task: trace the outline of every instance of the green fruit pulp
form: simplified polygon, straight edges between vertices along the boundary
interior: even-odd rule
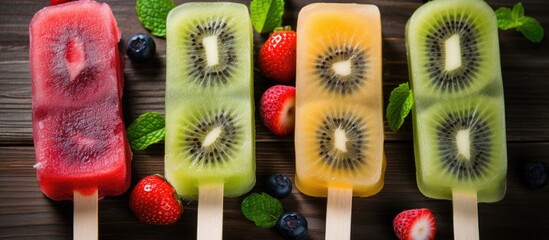
[[[414,94],[418,97],[436,101],[441,98],[459,98],[469,96],[473,94],[487,94],[486,88],[500,89],[501,79],[500,63],[497,24],[494,12],[485,2],[476,0],[455,1],[449,0],[437,0],[426,4],[418,9],[409,20],[406,27],[406,42],[408,53],[410,76],[414,90]],[[457,41],[459,45],[459,56],[453,52],[446,50],[455,49],[452,45],[452,39]],[[459,60],[458,66],[451,67],[452,63],[448,60]],[[436,75],[436,69],[442,71]]]
[[[500,200],[505,194],[507,163],[504,117],[504,107],[500,99],[485,97],[475,97],[470,99],[453,100],[449,102],[443,102],[423,111],[419,112],[414,120],[415,148],[418,187],[425,195],[434,198],[452,199],[452,190],[476,191],[480,202],[492,202]],[[460,156],[458,142],[459,131],[469,131],[471,144],[469,149],[470,154],[469,159]],[[441,131],[448,130],[443,124],[446,120],[455,118],[455,116],[468,117],[460,123],[464,126],[453,126],[454,132],[448,136],[441,136]],[[461,170],[455,166],[449,167],[450,163],[443,159],[457,158],[463,166],[471,167],[478,158],[485,160],[474,170]],[[452,156],[447,152],[440,150],[444,147],[452,146],[453,152]]]
[[[246,5],[232,3],[187,3],[174,8],[167,17],[167,61],[166,106],[165,173],[166,177],[180,195],[186,198],[197,198],[199,187],[205,184],[224,184],[224,196],[237,197],[249,191],[255,183],[255,146],[252,61],[252,38],[251,25]],[[208,83],[197,81],[192,72],[198,60],[190,58],[189,49],[194,36],[196,42],[206,43],[201,39],[196,39],[196,35],[191,35],[196,27],[205,21],[215,20],[219,23],[218,19],[223,19],[225,31],[229,31],[235,40],[231,44],[231,64],[224,81]],[[195,141],[193,132],[204,119],[213,119],[222,112],[222,116],[231,116],[232,130],[222,129],[210,147],[226,140],[220,138],[227,135],[231,140],[230,147],[222,148],[228,152],[217,153],[221,158],[198,156],[196,149],[192,150],[189,146]],[[212,68],[219,67],[228,62],[222,52],[226,47],[217,35],[217,49],[220,62]],[[204,149],[208,140],[204,137],[198,140]],[[207,128],[204,135],[209,136],[208,132],[216,132]],[[201,48],[202,53],[206,54],[205,48]]]
[[[507,160],[503,90],[499,56],[498,34],[495,15],[492,9],[483,1],[471,0],[454,1],[450,0],[438,0],[425,4],[417,10],[409,20],[406,27],[406,43],[411,83],[414,96],[413,122],[417,180],[420,191],[428,197],[440,199],[452,199],[452,190],[476,192],[479,202],[496,202],[504,197],[506,189]],[[475,32],[473,37],[465,36],[466,32],[459,33],[459,39],[468,38],[476,41],[460,41],[461,47],[472,49],[476,48],[475,58],[478,60],[475,72],[470,79],[472,80],[467,86],[460,88],[450,86],[446,88],[437,87],[427,69],[433,60],[428,49],[428,32],[445,22],[465,18],[469,24],[470,32]],[[439,145],[445,144],[436,132],[442,121],[452,115],[461,115],[471,112],[484,121],[490,132],[489,137],[484,138],[490,146],[487,155],[488,162],[480,175],[460,175],[453,173],[445,165]],[[471,151],[471,157],[475,154],[474,145],[460,144],[470,146],[463,152]],[[453,140],[456,147],[460,140],[457,133]],[[446,59],[443,51],[440,59]],[[445,46],[440,46],[440,50],[446,50]],[[462,46],[472,43],[476,46]],[[459,157],[463,161],[467,158]],[[467,140],[473,142],[472,138]]]

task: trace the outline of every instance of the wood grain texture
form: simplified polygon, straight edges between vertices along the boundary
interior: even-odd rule
[[[28,56],[29,48],[28,25],[34,13],[50,2],[46,0],[28,0],[22,1],[0,0],[0,239],[70,239],[72,235],[72,202],[59,202],[48,200],[39,190],[33,165],[35,161],[31,125],[31,91]],[[549,41],[547,37],[539,44],[530,43],[516,31],[500,31],[500,46],[505,95],[509,166],[507,196],[496,204],[478,204],[480,239],[523,239],[526,233],[529,239],[546,239],[549,234],[549,187],[536,191],[529,190],[521,183],[520,167],[527,160],[539,160],[549,163],[549,77]],[[408,119],[399,133],[390,132],[386,124],[386,144],[387,168],[384,187],[379,194],[366,198],[353,198],[353,211],[351,231],[351,239],[395,239],[391,223],[394,216],[404,209],[426,207],[432,210],[437,220],[438,228],[437,239],[453,239],[451,201],[429,199],[420,194],[416,186],[412,139],[412,123]],[[128,208],[128,193],[121,196],[105,198],[99,202],[99,239],[196,239],[197,202],[186,202],[182,219],[174,226],[162,227],[148,225],[137,221]],[[418,0],[373,0],[359,2],[379,5],[382,18],[383,52],[383,89],[385,104],[392,88],[408,80],[404,35],[405,22],[424,1]],[[131,122],[141,114],[150,111],[164,112],[165,68],[165,40],[157,38],[157,57],[152,63],[136,64],[126,59],[125,70],[124,115],[126,122]],[[264,190],[263,182],[271,172],[285,173],[293,179],[294,171],[294,150],[292,137],[278,137],[271,134],[262,124],[256,110],[257,172],[257,184],[252,191],[259,192]],[[225,239],[280,239],[279,235],[272,229],[260,229],[244,218],[239,209],[241,198],[225,199],[223,235]],[[294,189],[291,196],[282,201],[286,211],[299,211],[308,218],[309,225],[308,239],[324,239],[326,199],[305,196]],[[158,144],[143,152],[135,152],[132,167],[132,186],[144,176],[155,173],[163,173],[164,146]],[[123,34],[123,42],[136,32],[146,32],[138,21],[133,0],[108,0]],[[547,30],[549,26],[549,3],[545,0],[523,0],[527,15],[535,16]],[[295,26],[299,10],[311,1],[299,0],[286,0],[285,24]],[[255,99],[257,104],[263,91],[274,84],[255,70]],[[511,6],[517,1],[503,0],[486,0],[492,7]],[[254,34],[254,48],[256,52],[269,35]],[[249,1],[239,1],[247,5]]]

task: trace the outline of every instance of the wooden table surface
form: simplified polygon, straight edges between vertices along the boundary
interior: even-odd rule
[[[46,0],[0,0],[0,238],[11,239],[72,239],[72,202],[58,202],[47,199],[39,190],[33,165],[35,161],[31,124],[31,88],[29,72],[29,46],[28,25],[34,13],[50,2]],[[508,187],[506,197],[498,203],[479,203],[480,239],[547,239],[549,235],[549,187],[536,191],[527,189],[521,182],[520,167],[527,160],[538,160],[549,163],[549,45],[548,35],[540,44],[531,43],[514,31],[500,31],[500,45],[505,94],[508,153]],[[404,209],[425,207],[431,209],[437,220],[437,239],[453,239],[451,201],[429,199],[420,193],[416,185],[412,139],[411,120],[407,119],[399,133],[392,133],[385,124],[387,166],[384,189],[376,195],[366,198],[353,198],[352,239],[395,239],[392,227],[393,217]],[[105,198],[99,202],[99,233],[101,239],[196,239],[197,201],[186,202],[182,218],[175,225],[163,227],[144,224],[136,220],[128,208],[128,194]],[[405,22],[424,1],[418,0],[372,0],[363,2],[379,5],[382,17],[383,45],[383,96],[386,104],[391,89],[408,79],[404,34]],[[165,67],[165,39],[156,38],[157,48],[157,62],[136,65],[128,60],[125,67],[124,117],[127,124],[144,112],[153,111],[164,113]],[[257,172],[257,183],[252,192],[264,191],[263,182],[270,173],[283,172],[294,179],[294,150],[292,137],[276,137],[263,126],[256,112]],[[242,198],[226,199],[224,211],[224,239],[280,239],[275,230],[257,228],[241,214],[239,208]],[[309,220],[309,239],[324,239],[326,199],[309,197],[300,193],[294,188],[292,195],[282,201],[285,211],[299,211]],[[135,152],[132,164],[132,186],[145,175],[163,172],[164,145],[158,144],[143,152]],[[133,1],[129,0],[108,1],[123,33],[123,42],[133,34],[145,31],[137,19]],[[549,31],[549,0],[523,0],[527,15],[535,16]],[[304,0],[287,0],[283,24],[295,26],[299,10],[309,2]],[[274,84],[255,71],[255,100],[257,104],[263,90]],[[516,1],[487,0],[494,9],[503,6],[512,6]],[[266,39],[266,35],[255,34],[255,53]]]

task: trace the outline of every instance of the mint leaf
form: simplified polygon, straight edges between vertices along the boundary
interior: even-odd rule
[[[515,19],[520,19],[524,17],[524,10],[523,6],[521,2],[520,2],[513,6],[512,13],[512,18]]]
[[[520,32],[528,39],[533,42],[539,43],[543,38],[544,32],[543,28],[539,22],[535,19],[525,15],[523,6],[520,2],[514,5],[512,9],[504,7],[500,7],[495,11],[497,20],[498,28],[505,30],[511,29],[513,28]]]
[[[241,204],[241,210],[245,217],[251,221],[255,222],[256,226],[263,228],[270,228],[274,226],[280,217],[283,213],[282,203],[277,199],[272,197],[265,193],[257,194],[259,193],[252,193],[244,199]]]
[[[169,12],[172,9],[177,5],[170,0],[136,0],[136,9],[139,20],[146,29],[150,30],[152,35],[159,37],[165,37],[166,33],[166,19]]]
[[[132,123],[131,123],[127,129],[127,133],[130,145],[132,149],[141,151],[147,148],[148,146],[163,140],[165,136],[165,121],[164,117],[160,114],[155,112],[148,112],[143,114],[139,117]]]
[[[497,9],[495,13],[496,15],[498,27],[499,28],[503,30],[512,29],[510,28],[515,28],[520,25],[520,22],[516,21],[513,17],[512,10],[509,8],[504,7]]]
[[[402,124],[403,124],[404,120],[409,113],[412,108],[414,103],[412,90],[410,90],[408,83],[404,83],[393,89],[390,94],[389,101],[386,112],[386,116],[390,129],[394,132],[398,131]]]
[[[538,43],[542,40],[544,34],[544,30],[540,23],[535,19],[531,17],[525,17],[523,21],[521,26],[517,27],[517,31],[521,32],[526,38],[533,42]]]
[[[254,27],[257,32],[262,33],[272,32],[276,27],[280,27],[282,23],[282,16],[284,12],[284,0],[252,0],[250,4],[250,10],[251,20]]]

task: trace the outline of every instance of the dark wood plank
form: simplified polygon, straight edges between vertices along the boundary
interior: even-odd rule
[[[0,212],[0,236],[11,239],[37,237],[46,237],[50,239],[64,239],[72,237],[72,202],[65,201],[61,202],[52,201],[43,196],[38,188],[34,168],[34,151],[32,147],[0,147]],[[385,185],[381,192],[371,197],[353,199],[352,239],[361,239],[368,235],[368,239],[393,239],[392,220],[403,209],[427,207],[432,210],[437,221],[438,230],[437,239],[453,239],[451,201],[430,199],[423,196],[417,189],[415,180],[413,148],[407,143],[386,143],[387,167],[385,178]],[[549,188],[535,191],[527,189],[522,183],[518,169],[525,161],[536,159],[549,163],[549,143],[510,143],[509,148],[508,190],[505,198],[500,202],[488,204],[482,202],[479,206],[479,215],[481,239],[522,239],[527,232],[530,239],[545,239],[549,234]],[[173,226],[163,227],[150,225],[139,222],[132,214],[128,207],[128,193],[117,197],[108,197],[100,201],[100,239],[195,239],[197,201],[186,202],[182,219]],[[264,181],[270,173],[281,172],[293,178],[293,145],[285,142],[267,143],[259,142],[257,146],[257,183],[252,192],[264,191]],[[224,212],[224,239],[278,239],[278,234],[271,229],[260,229],[244,218],[239,209],[241,198],[232,199],[226,198]],[[309,222],[309,234],[307,239],[324,239],[326,199],[309,197],[300,193],[294,188],[291,196],[282,200],[285,211],[298,211],[305,215]],[[141,178],[150,174],[163,172],[163,147],[156,146],[144,152],[136,153],[133,162],[132,186]]]

